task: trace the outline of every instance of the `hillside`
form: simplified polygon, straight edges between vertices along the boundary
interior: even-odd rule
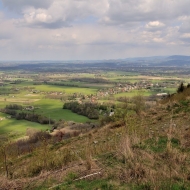
[[[190,189],[190,124],[190,87],[185,87],[184,89],[160,101],[155,105],[146,105],[142,97],[138,96],[133,98],[133,106],[127,102],[123,103],[123,109],[117,110],[113,116],[101,119],[101,126],[94,126],[85,132],[73,134],[64,138],[64,126],[62,131],[53,136],[44,132],[36,133],[30,132],[29,139],[23,140],[16,142],[8,142],[1,146],[0,169],[0,189],[8,190],[13,189],[92,189],[105,189],[109,190],[124,189]]]

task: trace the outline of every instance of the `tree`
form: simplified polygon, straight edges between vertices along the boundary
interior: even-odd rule
[[[184,91],[185,87],[182,81],[177,90],[177,93],[180,93]]]

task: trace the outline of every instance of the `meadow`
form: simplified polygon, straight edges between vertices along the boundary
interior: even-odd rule
[[[46,125],[42,125],[37,123],[24,120],[17,120],[13,118],[8,117],[9,115],[2,113],[0,113],[0,137],[5,135],[12,139],[14,138],[18,138],[26,135],[26,130],[30,128],[39,130],[43,130],[44,131],[51,128],[50,126]]]
[[[62,109],[63,107],[63,102],[57,100],[47,99],[41,99],[33,104],[33,106],[38,107],[40,108],[38,109],[37,110],[36,108],[35,113],[39,113],[45,116],[47,116],[57,121],[61,119],[65,120],[66,121],[72,121],[82,123],[86,123],[84,122],[90,121],[87,117],[80,115],[76,114],[69,110]]]

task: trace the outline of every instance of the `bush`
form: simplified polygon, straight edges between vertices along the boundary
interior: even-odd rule
[[[134,111],[139,115],[145,108],[145,101],[143,96],[141,95],[136,95],[138,96],[134,96],[132,99],[133,104],[134,102]]]
[[[24,109],[23,108],[21,105],[13,104],[9,104],[11,105],[6,105],[6,109],[20,110]]]
[[[28,142],[31,143],[35,143],[39,141],[42,141],[46,139],[50,139],[51,137],[52,136],[48,133],[44,131],[39,131],[35,133],[33,133],[30,137],[29,135],[29,139]]]

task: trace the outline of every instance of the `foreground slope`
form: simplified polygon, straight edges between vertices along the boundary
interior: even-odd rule
[[[0,178],[1,189],[93,189],[189,189],[190,185],[190,125],[189,127],[190,119],[189,111],[190,101],[190,87],[181,92],[161,101],[154,106],[150,106],[137,112],[123,112],[121,117],[116,117],[111,120],[104,118],[103,126],[92,129],[85,133],[73,135],[72,137],[62,140],[57,136],[51,137],[42,133],[35,140],[35,134],[31,135],[30,141],[8,144],[1,147]],[[124,107],[127,111],[128,106]]]

